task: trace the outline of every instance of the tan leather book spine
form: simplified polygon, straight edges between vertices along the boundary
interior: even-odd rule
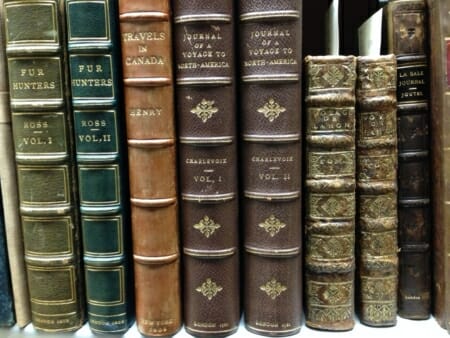
[[[448,223],[450,216],[450,187],[447,183],[450,170],[450,122],[448,118],[450,111],[450,7],[449,1],[428,0],[430,39],[430,71],[431,139],[432,176],[431,180],[433,215],[433,239],[432,243],[433,251],[433,314],[440,326],[450,332],[450,230]]]
[[[129,181],[131,204],[131,220],[135,283],[136,321],[139,332],[149,336],[167,336],[175,334],[181,328],[181,300],[178,213],[175,127],[174,116],[174,96],[172,54],[171,12],[169,1],[141,1],[119,0],[119,17],[121,36],[123,82],[128,150]]]
[[[241,209],[243,225],[244,274],[243,278],[244,296],[244,321],[246,329],[257,334],[284,336],[299,333],[302,317],[302,240],[301,161],[302,157],[301,138],[302,95],[301,91],[302,75],[301,29],[302,11],[301,1],[265,2],[252,0],[238,2],[238,41],[240,77],[239,99],[240,105],[241,158],[242,198]]]
[[[230,335],[237,331],[240,318],[240,286],[238,188],[238,167],[236,119],[237,115],[236,97],[234,9],[234,1],[215,0],[211,1],[197,0],[187,1],[173,1],[174,23],[174,49],[177,108],[176,112],[179,147],[179,166],[181,205],[180,219],[182,232],[184,293],[183,297],[185,330],[192,335],[209,337]]]
[[[360,321],[369,326],[391,326],[396,324],[397,312],[398,264],[397,229],[397,156],[396,81],[397,75],[395,54],[379,56],[360,56],[357,60],[357,82],[356,87],[357,109],[356,127],[357,133],[357,225],[357,238],[359,295],[357,295]]]
[[[24,254],[23,235],[20,220],[16,168],[11,120],[10,101],[8,83],[8,73],[6,65],[4,25],[3,27],[4,18],[3,1],[0,1],[0,20],[1,24],[0,31],[0,143],[0,175],[3,207],[9,264],[16,324],[22,328],[31,322],[31,314]]]
[[[306,95],[306,144],[305,165],[306,169],[305,226],[305,287],[306,325],[313,328],[336,331],[349,330],[354,327],[355,261],[355,172],[356,155],[355,150],[355,100],[356,58],[352,56],[309,56],[305,57]]]
[[[386,7],[388,35],[388,52],[397,55],[397,99],[398,143],[398,195],[399,269],[398,311],[401,317],[413,319],[428,319],[431,312],[431,227],[430,178],[429,107],[428,14],[425,0],[401,0],[388,3]]]

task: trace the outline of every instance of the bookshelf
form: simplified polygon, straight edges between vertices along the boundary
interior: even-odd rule
[[[448,337],[448,333],[438,325],[434,318],[419,321],[409,320],[398,317],[398,321],[396,326],[387,328],[378,328],[366,326],[357,322],[353,330],[344,332],[334,332],[313,330],[303,325],[300,332],[296,335],[289,337],[330,338],[396,338],[400,337],[417,338],[440,338]],[[71,338],[88,337],[86,338],[100,337],[91,332],[86,324],[79,330],[72,333],[44,333],[38,332],[30,325],[21,330],[16,326],[9,328],[0,328],[0,337],[5,338],[43,338],[47,337],[58,338]],[[238,332],[228,337],[232,338],[250,338],[265,337],[248,332],[244,327],[242,320]],[[144,337],[137,330],[134,324],[123,336],[105,335],[101,335],[104,337],[118,337],[131,338]],[[173,338],[193,338],[187,333],[182,329]]]

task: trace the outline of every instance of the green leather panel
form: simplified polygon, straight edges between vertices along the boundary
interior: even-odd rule
[[[12,120],[14,140],[16,154],[27,155],[38,154],[67,153],[67,147],[66,122],[64,112],[40,113],[36,113],[13,113]]]
[[[105,257],[115,255],[124,255],[122,242],[125,240],[122,237],[123,230],[122,217],[117,216],[115,217],[83,217],[82,224],[84,251],[86,256],[101,257]],[[86,257],[85,260],[89,258]]]
[[[124,272],[123,268],[110,269],[94,268],[88,267],[86,270],[86,277],[87,285],[86,294],[88,303],[95,305],[101,303],[113,304],[118,305],[124,302],[123,294],[124,294],[123,286],[124,276]]]
[[[72,95],[74,99],[86,98],[107,99],[113,100],[115,96],[113,82],[113,75],[111,55],[89,55],[77,54],[70,56],[71,81],[72,89]]]
[[[117,127],[116,123],[117,119],[117,112],[114,110],[75,110],[74,114],[76,137],[76,147],[78,155],[92,155],[104,153],[118,153],[119,149],[117,134]]]
[[[65,165],[60,166],[44,167],[34,167],[18,166],[18,183],[21,205],[26,204],[33,205],[37,207],[48,205],[62,204],[66,204],[70,203],[70,198],[69,194],[70,188],[68,187],[69,181],[69,168]]]
[[[46,105],[50,104],[52,99],[63,99],[63,86],[61,74],[62,65],[61,60],[58,56],[44,56],[42,57],[12,57],[8,58],[10,96],[12,100],[42,100],[41,104]]]
[[[100,205],[105,204],[114,204],[120,202],[120,197],[119,174],[117,165],[103,166],[83,166],[79,166],[79,182],[80,204],[87,204]]]
[[[25,248],[27,255],[40,255],[44,256],[73,254],[74,249],[72,243],[71,229],[73,226],[73,219],[68,215],[67,217],[51,218],[22,217],[22,223]]]
[[[58,11],[56,2],[32,2],[24,3],[18,6],[9,3],[5,8],[5,15],[8,19],[7,40],[8,44],[24,42],[28,44],[31,43],[36,44],[53,42],[55,43],[59,43],[57,20]]]
[[[98,1],[100,2],[88,1],[70,1],[67,6],[68,30],[69,41],[76,41],[80,39],[110,40],[109,22],[108,2]],[[86,24],[88,21],[89,25]]]

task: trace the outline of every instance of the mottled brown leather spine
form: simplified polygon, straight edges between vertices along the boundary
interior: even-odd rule
[[[388,46],[389,52],[395,54],[397,59],[397,99],[398,155],[398,213],[399,271],[398,310],[399,316],[412,319],[428,319],[431,311],[431,252],[430,248],[431,234],[430,175],[429,107],[428,21],[428,13],[425,0],[402,0],[388,3],[387,8]]]
[[[122,48],[125,107],[129,162],[129,180],[131,200],[131,215],[135,284],[136,320],[138,331],[146,336],[169,336],[174,334],[181,328],[181,300],[177,189],[176,148],[174,113],[174,91],[173,80],[171,20],[169,1],[158,1],[154,0],[140,1],[120,0],[119,5],[119,14]]]
[[[309,56],[305,57],[306,93],[306,144],[305,165],[306,169],[305,253],[305,289],[306,323],[309,327],[326,330],[340,331],[352,329],[354,325],[354,282],[355,260],[354,247],[355,241],[355,103],[356,58],[352,56],[333,56]]]
[[[395,54],[371,57],[363,56],[357,58],[357,82],[356,87],[357,109],[356,127],[357,133],[357,210],[358,218],[357,239],[359,288],[358,293],[359,316],[362,323],[372,326],[391,326],[396,324],[397,310],[398,267],[397,224],[397,151],[396,86],[397,71]]]
[[[432,173],[431,180],[433,215],[433,305],[434,303],[433,314],[440,326],[449,331],[450,327],[450,230],[448,223],[450,216],[450,187],[447,182],[450,169],[450,121],[448,117],[450,112],[450,3],[446,1],[428,0],[430,39],[430,80],[431,132],[431,143]]]
[[[302,60],[301,45],[302,11],[301,2],[296,0],[269,2],[251,0],[238,3],[240,80],[240,124],[242,150],[240,163],[242,182],[242,206],[244,234],[244,319],[246,329],[257,334],[283,336],[297,333],[300,329],[302,314],[301,214],[301,113],[302,101],[301,88]]]
[[[238,330],[240,315],[239,242],[238,188],[237,153],[235,70],[234,1],[203,0],[185,1],[174,1],[174,48],[178,131],[181,208],[180,218],[182,231],[183,261],[183,300],[185,331],[194,336],[228,336]]]

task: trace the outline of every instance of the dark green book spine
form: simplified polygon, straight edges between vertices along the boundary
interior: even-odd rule
[[[125,162],[124,127],[120,80],[120,51],[117,21],[117,1],[113,0],[88,1],[66,0],[69,63],[78,173],[80,208],[81,216],[87,304],[89,325],[92,331],[107,333],[127,331],[133,321],[132,284],[129,260],[129,229],[128,186]]]
[[[6,47],[13,134],[21,214],[33,325],[37,329],[47,331],[62,331],[75,330],[82,326],[84,319],[83,282],[81,276],[79,232],[72,127],[66,78],[65,44],[64,23],[65,18],[63,2],[59,0],[5,1],[4,10],[5,17]]]

